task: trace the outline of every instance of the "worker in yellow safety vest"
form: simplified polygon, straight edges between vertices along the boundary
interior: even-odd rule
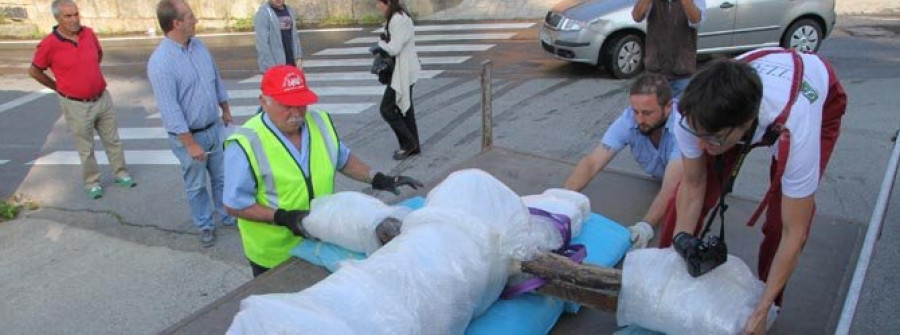
[[[373,189],[388,191],[399,194],[398,188],[405,185],[416,189],[424,185],[420,182],[407,176],[390,176],[380,173],[375,173],[340,141],[331,119],[327,113],[319,110],[306,110],[308,106],[317,102],[318,96],[308,88],[304,72],[292,66],[277,66],[269,69],[263,76],[259,101],[265,112],[252,117],[225,140],[225,182],[223,200],[229,214],[237,217],[244,250],[255,277],[289,259],[291,250],[307,236],[301,225],[301,219],[308,214],[311,200],[318,196],[333,194],[335,170],[355,180],[371,183]]]

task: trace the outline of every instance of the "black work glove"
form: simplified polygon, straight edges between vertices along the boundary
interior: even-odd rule
[[[276,225],[288,228],[295,236],[300,236],[309,237],[302,225],[301,220],[310,213],[304,210],[291,210],[277,209],[274,215],[274,222]]]
[[[693,235],[686,232],[680,232],[673,238],[673,247],[680,256],[688,263],[695,262],[699,259],[698,250],[703,241]]]
[[[385,175],[379,172],[373,178],[371,184],[373,189],[392,192],[396,195],[400,195],[400,191],[396,188],[400,186],[408,186],[414,189],[425,186],[422,183],[415,179],[405,176],[391,176]]]

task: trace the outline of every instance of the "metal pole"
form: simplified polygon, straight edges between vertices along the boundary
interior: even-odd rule
[[[889,160],[878,198],[868,225],[866,235],[853,276],[835,333],[839,335],[844,335],[849,333],[853,320],[858,302],[861,289],[864,282],[874,249],[874,244],[880,235],[888,203],[890,199],[898,169],[898,161],[900,161],[900,142],[896,142],[896,136],[892,154]]]
[[[491,86],[492,80],[492,74],[491,70],[492,66],[492,61],[489,59],[482,62],[481,71],[481,77],[482,97],[481,101],[482,109],[482,151],[486,151],[492,147],[492,90]]]

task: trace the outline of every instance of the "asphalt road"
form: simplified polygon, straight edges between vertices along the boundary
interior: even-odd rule
[[[80,245],[108,245],[125,253],[98,268],[139,261],[151,251],[170,256],[179,271],[165,271],[166,278],[198,279],[203,285],[158,288],[166,293],[166,304],[140,293],[135,303],[154,312],[141,318],[128,313],[146,312],[144,308],[121,312],[134,317],[137,333],[153,333],[250,278],[235,228],[220,229],[217,246],[206,249],[199,247],[185,199],[177,163],[173,164],[165,138],[159,136],[160,124],[146,74],[146,61],[156,44],[154,40],[105,40],[104,70],[118,111],[118,121],[131,171],[139,185],[129,190],[113,188],[109,174],[103,176],[107,194],[100,200],[88,200],[81,189],[79,166],[70,158],[75,149],[54,95],[37,93],[41,87],[25,75],[34,46],[0,45],[0,104],[30,100],[12,108],[0,109],[0,195],[19,194],[39,202],[43,209],[27,214],[29,218],[47,220],[45,230],[59,222],[75,232]],[[467,34],[470,39],[444,38],[418,42],[419,48],[428,46],[437,51],[420,53],[420,57],[432,59],[423,66],[433,77],[420,80],[415,87],[415,102],[423,146],[423,155],[399,163],[389,158],[397,143],[376,109],[382,87],[372,79],[350,80],[337,74],[367,71],[366,65],[354,66],[347,59],[368,59],[367,54],[328,56],[328,50],[369,46],[366,42],[354,43],[354,39],[375,37],[374,28],[305,32],[302,36],[307,69],[313,90],[323,91],[321,105],[332,111],[342,141],[377,170],[410,175],[429,182],[448,168],[476,154],[480,150],[481,118],[479,75],[482,60],[493,61],[494,145],[574,163],[595,146],[605,130],[626,105],[627,81],[611,80],[606,73],[590,66],[564,63],[546,55],[537,43],[537,25],[514,21],[512,27],[423,32],[417,36]],[[896,111],[900,98],[896,89],[900,84],[900,21],[865,18],[841,20],[837,30],[827,39],[820,53],[833,62],[851,98],[840,139],[817,199],[819,212],[846,218],[846,224],[860,225],[868,221],[893,143],[891,139],[900,126]],[[860,315],[867,318],[854,328],[861,334],[900,328],[900,323],[891,317],[898,312],[898,265],[890,260],[900,256],[900,247],[881,242]],[[258,74],[252,34],[202,37],[211,49],[228,87],[233,108],[253,109],[258,81],[247,80]],[[747,161],[734,195],[751,198],[760,198],[766,186],[768,158],[758,151]],[[48,293],[12,292],[23,288],[3,283],[21,273],[14,271],[6,277],[0,276],[0,296],[12,296],[21,302],[50,301]],[[0,239],[7,264],[20,264],[34,255],[21,248],[29,244]],[[123,329],[104,329],[81,313],[59,313],[75,329],[115,333]],[[51,334],[59,328],[42,328],[41,316],[15,314],[14,321],[28,329]],[[898,200],[893,200],[883,237],[897,235]],[[0,224],[0,231],[16,231],[25,241],[46,239],[46,234],[29,234],[28,229]],[[641,173],[626,153],[617,157],[610,168]],[[366,185],[340,178],[336,189],[371,192]],[[184,258],[197,262],[198,255],[208,266],[185,266]],[[68,297],[63,305],[78,304],[78,297]],[[201,272],[218,274],[214,280],[200,276]],[[166,268],[148,258],[146,266]],[[111,294],[101,298],[115,301],[122,297]],[[0,312],[0,324],[10,324],[8,320]],[[375,194],[389,202],[394,196]],[[63,259],[78,259],[77,251]]]

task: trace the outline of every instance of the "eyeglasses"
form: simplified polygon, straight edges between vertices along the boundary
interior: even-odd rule
[[[687,117],[682,117],[679,123],[679,126],[690,134],[703,140],[712,146],[719,147],[723,145],[727,139],[729,137],[736,127],[733,127],[728,130],[728,132],[723,135],[719,135],[712,133],[701,134],[693,130],[687,123]]]

